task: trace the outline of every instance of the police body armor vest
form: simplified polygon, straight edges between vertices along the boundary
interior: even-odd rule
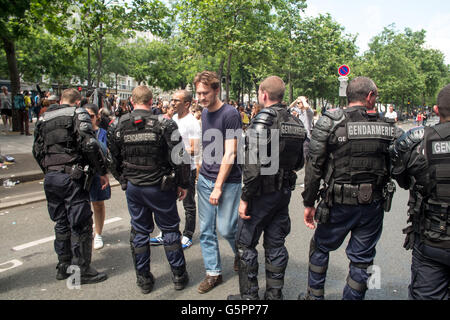
[[[280,141],[280,153],[279,158],[280,164],[280,168],[286,170],[293,170],[297,164],[301,161],[300,157],[303,157],[303,144],[306,138],[306,131],[301,121],[297,118],[293,116],[284,108],[275,108],[277,115],[277,129],[279,129]]]
[[[74,118],[76,107],[61,107],[54,110],[48,111],[43,114],[41,127],[44,143],[45,152],[44,165],[47,168],[52,166],[69,165],[80,161],[81,160],[76,147],[77,143],[75,135]]]
[[[428,170],[429,183],[425,187],[429,195],[426,199],[424,207],[425,211],[425,216],[423,220],[424,225],[422,227],[426,238],[432,241],[447,241],[450,248],[450,208],[449,210],[450,202],[450,122],[432,127],[425,127],[424,134],[424,140],[425,154],[429,165]]]
[[[279,161],[278,168],[278,172],[274,175],[261,175],[261,193],[270,193],[279,190],[283,185],[293,187],[290,183],[292,179],[292,170],[301,168],[296,168],[299,164],[303,165],[303,143],[306,137],[306,132],[303,125],[299,119],[291,115],[284,107],[274,106],[261,110],[252,122],[249,129],[250,136],[253,132],[258,135],[267,137],[267,156],[273,159],[275,157]],[[271,155],[272,145],[276,141],[272,141],[272,129],[278,130],[279,138],[278,142],[279,146],[277,155]],[[272,166],[273,163],[262,166],[265,167]],[[260,147],[264,147],[262,144]],[[258,155],[261,157],[261,153]]]
[[[330,136],[329,140],[330,152],[328,171],[326,176],[334,179],[334,183],[341,184],[350,184],[354,185],[363,184],[372,184],[374,190],[379,190],[386,184],[389,173],[389,155],[388,148],[395,135],[395,126],[380,120],[376,112],[371,113],[364,110],[358,109],[356,110],[344,110],[345,118]]]
[[[161,173],[159,176],[166,174],[170,166],[167,157],[167,146],[163,142],[163,132],[159,118],[160,116],[150,115],[143,117],[130,112],[120,118],[119,123],[119,128],[122,148],[121,152],[124,168],[123,173],[126,178],[129,172],[133,172],[133,176],[136,176],[136,172],[144,175],[153,174],[157,172]]]

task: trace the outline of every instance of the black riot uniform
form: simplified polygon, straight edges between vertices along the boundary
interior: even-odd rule
[[[130,245],[137,276],[137,283],[143,293],[149,293],[153,287],[154,279],[150,269],[150,256],[149,235],[154,229],[153,213],[158,228],[162,231],[165,253],[171,267],[175,289],[182,290],[188,281],[184,254],[182,250],[179,226],[180,219],[178,213],[176,203],[176,187],[187,189],[189,182],[190,168],[189,161],[182,161],[185,153],[180,135],[173,135],[177,128],[175,121],[165,119],[160,115],[153,115],[150,111],[137,109],[115,120],[108,129],[108,146],[112,155],[111,171],[126,192],[128,207],[131,218],[131,228]]]
[[[106,163],[93,130],[89,113],[83,108],[78,108],[68,105],[54,105],[50,106],[37,122],[34,136],[33,155],[45,174],[44,187],[51,219],[56,222],[54,247],[59,259],[57,276],[58,280],[66,279],[69,275],[65,272],[71,264],[79,266],[81,273],[81,284],[98,282],[107,279],[106,274],[98,272],[90,266],[92,250],[92,213],[89,200],[90,181],[94,173],[105,175],[107,171]]]
[[[299,119],[293,116],[280,104],[275,104],[268,108],[262,109],[252,121],[246,133],[245,162],[243,169],[243,187],[241,199],[248,202],[248,214],[252,219],[246,220],[239,218],[236,244],[240,261],[239,268],[239,274],[240,296],[230,296],[229,299],[258,299],[258,253],[256,249],[260,236],[264,231],[264,238],[266,281],[265,299],[275,300],[282,299],[282,290],[284,283],[284,276],[288,261],[288,252],[285,246],[285,239],[290,231],[290,221],[288,208],[292,191],[295,187],[296,171],[301,169],[304,163],[303,150],[303,143],[306,137],[306,132],[302,123]]]
[[[444,300],[449,299],[450,271],[450,136],[450,123],[446,122],[430,127],[418,127],[410,130],[397,140],[391,149],[394,155],[393,176],[401,187],[410,190],[409,210],[408,212],[410,225],[403,231],[407,235],[404,247],[412,250],[411,283],[409,287],[409,298],[414,300],[423,299]]]
[[[305,298],[324,299],[324,289],[329,258],[329,252],[338,249],[349,232],[351,235],[346,252],[350,262],[349,273],[343,295],[343,299],[363,299],[367,289],[366,284],[368,277],[367,268],[374,263],[375,248],[382,231],[384,195],[389,181],[389,171],[390,161],[388,149],[390,143],[399,133],[394,125],[380,120],[376,111],[371,111],[361,106],[353,106],[344,110],[340,109],[329,110],[319,119],[312,133],[309,156],[305,172],[305,189],[302,194],[305,207],[314,207],[316,200],[320,200],[314,218],[319,223],[310,244],[308,282],[308,292]],[[321,180],[324,184],[320,190]]]

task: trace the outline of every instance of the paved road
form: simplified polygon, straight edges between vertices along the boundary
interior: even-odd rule
[[[119,187],[113,187],[112,192],[112,200],[107,201],[107,220],[112,221],[104,227],[105,248],[93,252],[93,266],[108,273],[109,279],[103,283],[82,286],[80,290],[67,288],[65,281],[55,281],[56,256],[52,246],[53,224],[48,217],[45,201],[0,211],[0,232],[2,241],[0,247],[0,299],[87,299],[174,299],[195,300],[199,299],[212,300],[225,299],[228,294],[238,292],[238,278],[233,269],[233,257],[231,249],[223,238],[219,239],[224,272],[224,283],[209,293],[202,295],[198,294],[196,289],[204,275],[204,270],[197,232],[194,237],[194,246],[185,251],[191,282],[184,291],[174,291],[170,271],[162,247],[152,247],[152,271],[156,278],[156,284],[153,292],[148,295],[141,295],[135,283],[135,275],[129,249],[129,218],[124,194]],[[394,199],[392,212],[386,214],[383,233],[377,249],[375,264],[381,267],[381,289],[368,291],[366,299],[407,299],[407,287],[410,275],[410,253],[402,249],[403,237],[400,230],[405,226],[407,194],[404,190],[398,190]],[[310,239],[313,233],[303,223],[303,208],[300,194],[303,189],[299,185],[294,192],[290,206],[292,229],[287,241],[290,258],[287,270],[284,294],[286,299],[295,299],[300,291],[306,288],[307,259]],[[340,299],[346,276],[349,260],[345,257],[345,245],[331,255],[326,288],[326,299]],[[260,276],[260,287],[264,289],[264,255],[260,244],[259,248]],[[182,205],[178,202],[178,208],[182,213]],[[33,245],[23,249],[22,245]],[[43,243],[33,243],[40,239]]]
[[[55,281],[57,259],[53,249],[53,224],[49,219],[45,201],[38,202],[12,208],[0,209],[0,299],[66,299],[70,300],[85,299],[150,299],[219,300],[238,292],[238,277],[232,269],[234,259],[231,249],[226,241],[220,237],[220,246],[224,272],[224,283],[212,291],[204,295],[197,294],[197,287],[205,275],[198,237],[198,224],[193,247],[185,251],[191,282],[184,291],[174,291],[170,270],[162,247],[152,247],[152,271],[156,278],[156,284],[153,292],[148,295],[142,295],[136,286],[129,246],[129,219],[124,192],[118,187],[113,187],[112,192],[112,199],[106,202],[107,220],[104,230],[105,248],[93,252],[93,266],[108,273],[110,279],[100,284],[82,286],[80,290],[67,288],[65,281]],[[410,279],[411,252],[402,249],[403,237],[401,230],[405,225],[408,193],[397,188],[391,212],[386,214],[384,222],[384,230],[378,246],[375,262],[380,268],[381,289],[368,290],[366,298],[371,300],[390,299],[407,299],[407,289]],[[292,227],[286,243],[290,256],[289,264],[287,269],[284,294],[286,299],[296,299],[299,292],[305,290],[307,283],[307,271],[309,244],[313,231],[307,229],[303,222],[302,187],[296,186],[290,205],[290,212]],[[340,299],[348,270],[348,260],[345,254],[346,240],[343,246],[335,252],[331,253],[326,286],[326,299]],[[1,198],[25,199],[43,195],[42,184],[38,181],[21,184],[11,189],[0,188]],[[16,136],[20,141],[9,139],[2,139],[2,151],[18,153],[19,145],[29,153],[32,144],[30,137]],[[261,296],[265,285],[263,249],[259,244],[260,280]],[[299,174],[298,184],[303,181],[303,169]],[[410,128],[412,124],[403,124],[404,129]],[[182,205],[178,203],[179,212],[183,212]],[[182,228],[185,221],[182,217]]]

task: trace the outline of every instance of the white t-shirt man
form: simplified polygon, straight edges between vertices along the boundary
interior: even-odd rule
[[[392,113],[389,109],[385,114],[385,118],[392,119],[394,119],[396,121],[398,116],[397,115],[396,111],[392,111]]]
[[[194,139],[195,140],[199,139],[198,148],[200,145],[201,133],[201,129],[199,124],[196,118],[189,112],[187,115],[180,119],[178,118],[178,114],[175,114],[172,119],[177,123],[179,132],[181,136],[186,149],[187,150],[191,150],[190,140]],[[191,165],[191,171],[196,169],[196,163],[199,159],[199,155],[195,156],[190,155]]]

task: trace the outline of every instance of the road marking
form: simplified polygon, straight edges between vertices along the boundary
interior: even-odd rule
[[[22,265],[23,263],[19,260],[16,259],[0,264],[0,273],[1,273],[8,270],[15,268]],[[2,267],[5,266],[7,267]],[[8,266],[9,265],[11,266]]]
[[[15,251],[19,251],[38,245],[49,242],[55,240],[55,236],[51,236],[39,240],[33,241],[28,243],[13,247],[12,250]],[[104,225],[105,225],[116,222],[123,220],[119,217],[115,217],[110,219],[105,220]]]

